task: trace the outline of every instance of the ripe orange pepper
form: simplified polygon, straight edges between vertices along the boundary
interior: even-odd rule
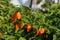
[[[21,13],[20,12],[16,12],[16,17],[17,19],[21,19]]]
[[[37,35],[41,35],[45,33],[45,30],[46,29],[42,28],[37,31]]]
[[[11,16],[11,20],[14,22],[16,22],[16,19],[21,19],[21,13],[20,12],[16,12]]]
[[[19,25],[17,23],[15,26],[16,31],[17,30],[19,29]]]
[[[16,13],[15,13],[11,16],[11,20],[14,22],[16,22],[17,17],[16,19]]]
[[[24,27],[24,23],[22,21],[19,25],[19,28],[23,29],[22,28]]]
[[[31,29],[31,25],[30,24],[26,24],[27,33],[28,31],[29,33]]]
[[[1,38],[2,34],[0,31],[0,36]]]

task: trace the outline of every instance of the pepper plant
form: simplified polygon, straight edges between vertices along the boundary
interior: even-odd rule
[[[44,6],[48,10],[44,12],[40,10],[35,10],[35,13],[33,13],[34,12],[34,10],[32,10],[32,9],[24,6],[21,7],[15,7],[15,6],[13,6],[12,4],[10,4],[10,2],[9,2],[10,0],[0,0],[0,38],[1,40],[60,40],[60,4],[53,4],[52,6],[49,5],[47,4]],[[18,17],[18,19],[16,19],[17,18],[16,15],[15,16],[13,16],[15,12],[17,12],[17,11],[20,12],[20,14],[21,16]],[[13,18],[15,18],[16,20],[15,22],[13,22],[14,20]],[[12,16],[13,16],[13,18],[12,19],[13,19],[13,21],[11,19]],[[24,27],[22,27],[22,24],[23,24]],[[16,30],[16,28],[19,30]],[[28,23],[29,25],[27,25]],[[22,24],[19,23],[22,23]],[[15,25],[18,24],[18,25]],[[15,17],[16,17],[16,18]],[[21,18],[20,18],[21,17]],[[23,23],[24,23],[24,24]],[[30,28],[31,27],[31,28]],[[43,29],[42,29],[43,28]]]

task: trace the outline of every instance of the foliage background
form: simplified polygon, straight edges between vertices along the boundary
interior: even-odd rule
[[[18,7],[14,7],[13,5],[9,3],[9,0],[0,0],[0,31],[4,35],[1,37],[0,38],[5,39],[5,40],[60,40],[60,5],[59,4],[54,4],[54,5],[52,5],[52,6],[48,5],[48,3],[46,5],[43,6],[48,10],[47,12],[45,11],[45,12],[41,11],[41,10],[31,10],[31,8],[28,8],[23,6],[19,8]],[[36,30],[37,30],[42,27],[46,29],[46,33],[44,35],[36,36],[36,33],[31,31],[31,32],[25,32],[25,29],[20,29],[17,31],[15,30],[14,26],[15,27],[14,24],[8,20],[10,20],[10,18],[12,14],[17,11],[20,11],[22,15],[22,17],[21,20],[17,20],[17,23],[19,23],[20,21],[23,21],[24,23],[30,23],[32,27],[36,28]],[[32,12],[35,12],[35,13]],[[36,14],[35,14],[36,13]]]

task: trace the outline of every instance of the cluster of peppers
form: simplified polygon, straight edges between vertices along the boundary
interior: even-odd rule
[[[35,28],[31,27],[32,26],[28,23],[24,24],[26,23],[22,22],[18,24],[16,22],[15,27],[15,29],[18,30],[20,28],[21,29],[25,27],[27,32],[30,32],[31,30],[35,32],[36,32],[37,35],[41,35],[45,33],[47,31],[43,28],[38,29],[40,30],[36,30]],[[11,20],[14,24],[18,18],[19,21],[21,18],[21,13],[20,12],[16,12],[11,16]]]

